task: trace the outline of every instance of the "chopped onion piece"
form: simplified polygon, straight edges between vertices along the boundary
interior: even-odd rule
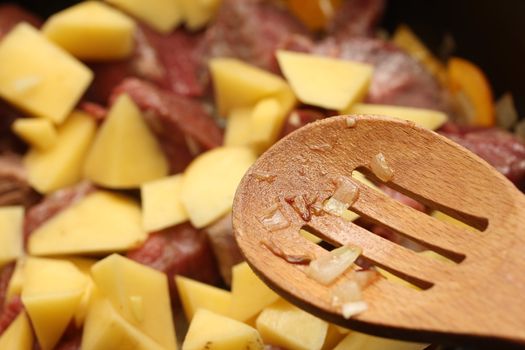
[[[377,176],[380,180],[385,182],[390,181],[393,177],[394,173],[392,169],[388,165],[386,161],[385,156],[381,153],[379,153],[373,157],[371,162],[370,167],[375,176]]]
[[[324,144],[318,144],[308,145],[308,146],[311,150],[323,152],[326,151],[330,150],[334,147],[332,145],[327,143],[322,143]]]
[[[301,120],[299,114],[296,112],[292,112],[289,117],[288,122],[291,125],[295,127],[299,127],[301,124]]]
[[[312,260],[312,256],[309,254],[293,254],[285,253],[273,240],[269,239],[261,240],[261,244],[267,248],[275,255],[282,258],[288,262],[294,264],[307,264]]]
[[[348,128],[352,128],[356,126],[357,121],[355,117],[351,116],[347,116],[345,120],[346,120],[346,125]]]
[[[516,108],[514,103],[512,94],[507,92],[496,102],[495,107],[495,112],[498,126],[499,126],[505,129],[509,129],[516,123],[519,118]]]
[[[380,275],[378,271],[374,269],[367,269],[365,270],[359,270],[355,272],[354,277],[355,275],[355,280],[358,285],[361,289],[364,289],[373,283],[378,279],[380,278]]]
[[[355,181],[350,178],[344,176],[340,176],[336,181],[337,186],[336,190],[331,197],[347,205],[347,208],[351,206],[358,199],[359,193],[359,188]]]
[[[258,180],[263,181],[265,181],[271,183],[275,180],[276,176],[275,174],[271,174],[267,172],[259,171],[254,171],[254,172],[250,174]]]
[[[325,285],[330,284],[341,275],[352,265],[362,252],[361,248],[349,245],[346,245],[335,249],[328,253],[310,262],[307,272],[308,276]]]
[[[311,204],[307,200],[304,195],[299,195],[301,196],[289,197],[285,198],[285,201],[292,206],[292,207],[300,216],[304,221],[310,221],[311,217],[310,211],[309,208]]]
[[[353,280],[349,280],[339,284],[333,289],[332,294],[332,306],[340,306],[344,304],[358,301],[362,301],[361,289],[358,283]]]
[[[290,223],[280,210],[278,204],[274,204],[273,206],[268,209],[260,219],[260,222],[267,228],[271,231],[282,229],[288,227]]]
[[[344,212],[346,211],[348,207],[345,203],[341,202],[336,199],[332,197],[325,202],[323,209],[324,211],[337,216],[343,216]]]
[[[516,124],[515,129],[515,135],[523,142],[525,142],[525,119]]]
[[[342,305],[341,310],[342,308],[342,314],[345,319],[349,319],[351,317],[367,310],[368,306],[366,302],[362,301],[356,301],[358,302],[353,302],[347,303]]]

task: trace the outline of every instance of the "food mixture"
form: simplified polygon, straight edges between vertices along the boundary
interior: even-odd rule
[[[281,138],[308,123],[340,114],[379,114],[405,119],[436,131],[479,155],[521,189],[525,188],[525,146],[519,135],[525,128],[519,123],[510,93],[496,100],[483,70],[462,57],[436,57],[408,27],[402,24],[391,35],[379,27],[386,0],[108,0],[82,2],[44,19],[14,4],[0,4],[0,249],[0,349],[266,349],[270,350],[423,349],[426,345],[383,339],[344,329],[317,318],[286,302],[261,282],[244,261],[232,233],[230,208],[239,181],[258,156]],[[361,288],[377,277],[408,284],[392,274],[360,263],[358,247],[346,246],[335,249],[323,259],[313,260],[306,254],[289,254],[270,241],[261,244],[291,263],[310,264],[308,274],[325,284],[333,283],[351,264],[360,277],[333,296],[347,318],[366,310],[366,300],[343,301],[352,293],[361,297]],[[347,178],[324,206],[315,209],[330,215],[340,215],[383,237],[416,250],[431,258],[443,258],[381,226],[375,225],[346,210],[359,197]],[[452,223],[462,224],[378,182],[370,184],[408,206]],[[395,176],[381,153],[371,163],[372,171],[385,183]],[[261,219],[270,231],[285,228],[286,219],[276,206]],[[308,197],[284,199],[307,221]],[[273,182],[272,172],[253,174],[262,181]],[[327,262],[344,259],[335,275]],[[348,116],[347,127],[358,127],[356,119]],[[310,145],[319,153],[331,145]],[[324,244],[304,230],[303,237]]]

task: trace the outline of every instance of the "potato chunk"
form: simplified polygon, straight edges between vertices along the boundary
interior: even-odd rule
[[[373,349],[403,350],[421,350],[426,348],[429,344],[422,344],[390,339],[382,338],[352,331],[333,349],[336,350],[350,350]]]
[[[295,98],[288,84],[280,77],[257,67],[248,64],[240,60],[231,58],[215,58],[210,61],[210,69],[213,81],[215,96],[220,116],[227,116],[234,108],[241,108],[252,107],[260,100],[267,97],[274,97],[278,99],[281,104],[283,110],[289,110],[295,102]]]
[[[98,296],[93,301],[90,306],[85,323],[82,339],[81,350],[116,349],[153,350],[165,350],[165,348],[143,333],[123,318],[112,305],[109,300]]]
[[[25,155],[24,162],[28,172],[28,181],[35,189],[41,193],[48,193],[53,191],[76,183],[81,179],[82,169],[88,150],[94,138],[96,129],[96,124],[92,117],[83,112],[78,112],[74,111],[64,124],[59,127],[57,140],[53,146],[44,150],[33,148]]]
[[[180,196],[182,185],[182,175],[180,174],[144,183],[141,187],[141,193],[144,229],[149,232],[158,230],[184,222],[188,219],[188,215],[181,201]]]
[[[128,322],[167,350],[176,349],[176,341],[175,330],[172,319],[167,277],[163,273],[116,254],[114,254],[96,263],[92,268],[92,276],[97,289],[110,301],[113,306],[121,315]]]
[[[244,322],[249,320],[258,314],[261,310],[279,299],[279,296],[274,292],[256,276],[247,263],[243,262],[233,267],[232,288],[232,300],[229,314],[233,318]]]
[[[204,350],[208,349],[219,350],[230,350],[234,349],[253,350],[262,350],[264,347],[257,330],[245,324],[240,322],[204,309],[199,309],[195,315],[191,323],[186,337],[182,346],[182,350]]]
[[[226,126],[224,138],[224,146],[243,147],[249,147],[251,144],[251,120],[250,118],[252,110],[251,108],[237,108],[232,110],[229,114],[226,122]]]
[[[187,28],[191,30],[197,30],[201,28],[207,24],[213,17],[217,9],[221,2],[221,0],[179,0],[182,11],[183,11],[186,25]]]
[[[168,164],[164,154],[160,147],[156,138],[144,120],[141,112],[129,96],[124,94],[117,99],[109,111],[106,119],[99,130],[85,162],[84,173],[85,177],[97,184],[111,188],[130,188],[139,187],[142,183],[163,177],[168,174]]]
[[[19,108],[34,116],[48,119],[57,124],[63,122],[85,91],[93,78],[93,74],[87,67],[63,50],[49,41],[34,28],[26,23],[21,23],[6,35],[0,43],[0,96]]]
[[[43,350],[52,349],[57,343],[73,316],[84,292],[86,285],[86,278],[71,262],[60,260],[36,258],[28,258],[26,262],[22,292],[22,301],[29,316],[39,342]]]
[[[135,23],[131,18],[101,2],[95,1],[86,1],[56,13],[49,18],[42,28],[42,32],[47,38],[79,59],[95,61],[123,59],[130,55],[133,50]]]
[[[328,323],[310,314],[283,300],[280,300],[272,305],[264,309],[258,317],[256,323],[258,329],[265,343],[267,343],[292,350],[321,350],[326,337],[328,328]]]
[[[0,207],[0,267],[10,262],[15,260],[23,255],[23,236],[22,231],[24,216],[24,208],[20,206],[13,206],[9,207]]]
[[[29,144],[29,145],[43,150],[48,149],[54,145],[58,138],[58,134],[52,122],[46,119],[28,118],[18,118],[12,125],[12,129],[14,133]]]
[[[181,276],[176,276],[175,279],[176,284],[184,311],[187,320],[191,321],[196,312],[199,308],[203,308],[219,314],[227,316],[230,308],[231,300],[231,293],[223,289]]]
[[[273,98],[265,98],[258,102],[255,106],[250,116],[250,144],[256,149],[258,153],[262,153],[276,141],[281,129],[288,111],[283,109],[277,99]]]
[[[290,84],[293,91],[301,102],[316,106],[340,111],[364,97],[371,80],[373,69],[371,65],[345,60],[330,58],[295,52],[279,51],[277,57],[281,70]]]
[[[422,127],[423,127],[433,130],[437,129],[446,122],[448,118],[443,112],[419,108],[382,105],[357,103],[349,107],[344,113],[353,114],[367,114],[382,115],[401,119],[411,121]]]
[[[160,32],[165,33],[171,32],[182,20],[182,9],[179,0],[150,0],[146,1],[142,0],[107,0],[105,1],[119,8],[137,18],[143,21],[150,26]]]
[[[219,147],[198,156],[188,167],[184,172],[181,193],[181,200],[188,213],[191,222],[197,228],[203,227],[218,219],[231,210],[236,189],[243,175],[254,162],[256,157],[253,151],[247,148],[237,147]]]
[[[26,314],[23,310],[5,331],[0,337],[0,349],[33,350],[33,335],[30,323]]]
[[[24,276],[24,271],[26,258],[22,255],[17,261],[6,291],[5,304],[12,300],[13,297],[21,294],[23,284]]]
[[[135,201],[120,195],[99,191],[91,194],[53,217],[32,233],[29,239],[28,248],[30,254],[38,255],[88,253],[95,253],[121,251],[136,247],[148,237],[142,227],[140,208]]]

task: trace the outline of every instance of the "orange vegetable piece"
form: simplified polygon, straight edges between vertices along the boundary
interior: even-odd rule
[[[327,22],[335,12],[341,4],[343,0],[288,0],[287,3],[288,7],[293,14],[297,17],[311,30],[321,30],[325,28]]]
[[[468,122],[473,125],[484,126],[493,126],[495,123],[495,114],[492,90],[489,82],[482,70],[473,63],[465,59],[454,57],[448,61],[447,70],[450,89],[456,100],[461,101],[471,104],[472,111],[468,117]]]

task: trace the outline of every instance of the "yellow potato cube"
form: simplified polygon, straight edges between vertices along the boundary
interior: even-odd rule
[[[335,325],[329,323],[324,343],[322,347],[322,350],[331,350],[348,334],[348,330]]]
[[[345,60],[323,57],[302,53],[283,51],[278,51],[277,57],[280,68],[298,99],[304,103],[335,110],[343,110],[356,101],[360,100],[365,95],[371,80],[373,69],[371,65]]]
[[[6,35],[0,43],[0,91],[0,96],[19,108],[34,116],[48,119],[59,125],[70,113],[93,79],[93,73],[80,62],[63,50],[49,41],[34,28],[26,23],[21,23]]]
[[[133,51],[135,23],[131,18],[101,2],[95,1],[86,1],[56,13],[47,19],[42,28],[42,32],[47,38],[79,59],[88,60],[111,60],[127,58]]]
[[[327,334],[328,323],[308,313],[281,299],[263,310],[257,319],[256,325],[265,343],[283,347],[292,350],[321,350]]]
[[[442,212],[436,210],[432,211],[431,216],[439,220],[457,227],[473,231],[477,230],[473,227],[468,225],[459,220],[452,217]]]
[[[241,147],[247,147],[251,146],[251,119],[252,109],[248,108],[238,108],[231,111],[226,122],[226,126],[224,138],[224,146]]]
[[[188,215],[181,201],[180,196],[182,185],[182,174],[175,175],[145,183],[141,186],[141,192],[143,221],[144,229],[149,232],[158,230],[181,223],[188,220]]]
[[[184,311],[187,320],[190,322],[198,309],[203,308],[216,313],[227,316],[230,308],[231,300],[231,293],[223,289],[219,288],[194,280],[181,276],[176,276],[175,280],[178,291]]]
[[[424,349],[429,345],[396,340],[377,337],[353,331],[352,331],[332,350],[351,350],[374,349],[403,350],[420,350]]]
[[[303,237],[316,244],[320,243],[322,240],[322,239],[315,235],[303,229],[302,228],[299,232]]]
[[[110,188],[130,188],[139,187],[142,183],[163,177],[168,174],[168,164],[164,154],[156,138],[146,123],[141,112],[129,96],[123,94],[117,99],[109,111],[105,121],[100,128],[86,159],[84,170],[84,176],[95,183]]]
[[[182,346],[182,350],[203,350],[207,349],[220,350],[231,350],[235,349],[252,350],[262,350],[264,347],[257,330],[243,323],[212,312],[205,309],[199,309],[195,315],[188,330],[186,337]]]
[[[295,102],[295,98],[288,85],[282,78],[257,67],[248,64],[240,60],[231,58],[214,58],[209,62],[215,93],[215,99],[216,100],[220,116],[227,116],[234,108],[247,108],[252,107],[260,100],[267,97],[276,97],[282,105],[284,110],[289,110]]]
[[[143,21],[150,26],[160,32],[165,33],[171,32],[182,21],[182,9],[179,0],[150,0],[146,1],[142,0],[107,0],[105,1],[119,8],[137,18]]]
[[[288,111],[282,108],[283,107],[276,98],[265,98],[258,102],[253,109],[250,118],[250,142],[259,153],[262,153],[276,141],[280,132]]]
[[[56,142],[58,138],[58,134],[52,122],[46,119],[28,118],[21,118],[14,121],[12,128],[13,132],[26,142],[31,146],[44,150],[53,146]]]
[[[30,323],[25,312],[22,311],[0,337],[0,349],[27,350],[33,350],[33,335]]]
[[[57,343],[73,316],[84,292],[86,285],[86,278],[70,261],[36,258],[27,258],[25,269],[21,299],[30,318],[39,343],[43,350],[52,349]]]
[[[346,114],[369,114],[380,115],[397,118],[414,122],[418,125],[432,130],[436,130],[448,120],[447,115],[442,112],[438,111],[419,108],[382,105],[356,103],[343,112]]]
[[[23,255],[23,232],[22,234],[24,215],[24,208],[21,206],[11,206],[9,207],[0,207],[0,267],[10,262],[15,260]]]
[[[33,232],[29,239],[28,250],[30,254],[37,255],[88,253],[100,253],[127,250],[138,246],[148,237],[142,227],[141,219],[142,215],[138,204],[134,201],[121,195],[99,191],[87,196],[78,202],[53,217]]]
[[[89,308],[84,327],[81,348],[83,350],[118,349],[147,350],[164,350],[166,349],[124,319],[115,309],[107,299],[99,297],[95,297]]]
[[[211,20],[215,14],[217,9],[221,2],[221,0],[179,0],[182,11],[185,19],[186,27],[191,30],[197,30],[201,28],[207,24]]]
[[[279,296],[263,283],[255,274],[246,262],[244,262],[234,266],[232,270],[232,300],[229,315],[233,318],[244,322],[254,317],[263,309],[278,300]]]
[[[248,148],[236,147],[219,147],[199,155],[187,168],[184,173],[181,194],[181,200],[188,213],[191,223],[197,228],[201,228],[220,218],[231,210],[236,189],[243,175],[254,162],[256,158],[255,153]]]
[[[12,275],[7,288],[5,302],[7,303],[16,295],[20,295],[22,290],[24,275],[25,264],[26,258],[21,256],[17,261]]]
[[[116,254],[114,254],[96,263],[92,268],[92,277],[97,289],[105,297],[110,301],[113,306],[121,315],[128,322],[167,350],[176,349],[176,342],[175,329],[173,324],[167,278],[165,274]],[[142,303],[144,307],[137,308],[137,302]]]
[[[95,135],[96,128],[96,124],[92,117],[85,113],[74,111],[64,124],[59,127],[57,140],[53,146],[44,150],[33,148],[26,154],[24,161],[28,174],[28,181],[35,189],[41,193],[48,193],[67,186],[75,184],[81,179],[82,169],[86,155]]]
[[[83,258],[78,258],[66,258],[65,260],[70,262],[78,268],[81,273],[85,276],[86,280],[86,284],[85,289],[78,306],[74,316],[75,325],[80,328],[83,324],[90,304],[94,293],[94,283],[91,277],[91,268],[96,262],[96,260]]]

